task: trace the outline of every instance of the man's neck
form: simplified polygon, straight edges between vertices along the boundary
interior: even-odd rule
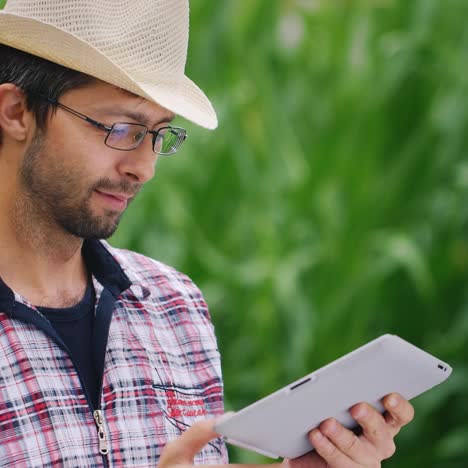
[[[35,211],[32,206],[24,202],[15,202],[9,207],[0,205],[0,275],[5,283],[16,292],[35,305],[54,307],[67,307],[79,301],[85,292],[87,281],[87,273],[81,251],[83,240],[67,233],[53,222]]]

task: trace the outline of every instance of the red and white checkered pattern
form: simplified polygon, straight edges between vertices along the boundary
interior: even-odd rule
[[[85,398],[77,372],[69,356],[48,336],[33,325],[16,320],[0,310],[0,466],[29,467],[102,467],[106,459],[111,467],[156,467],[161,450],[167,442],[179,436],[184,427],[199,419],[221,415],[223,411],[223,396],[219,352],[206,304],[200,292],[190,279],[167,266],[137,254],[111,248],[105,244],[131,281],[133,286],[120,295],[116,303],[110,328],[106,354],[101,405],[110,453],[104,458],[99,452],[97,431],[92,412]],[[219,439],[203,450],[196,458],[196,464],[226,463],[227,459],[225,445]],[[94,278],[97,296],[101,287]]]

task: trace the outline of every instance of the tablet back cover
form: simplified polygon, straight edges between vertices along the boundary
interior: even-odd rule
[[[215,430],[227,438],[227,442],[273,457],[295,458],[311,451],[313,447],[308,439],[307,434],[327,418],[334,417],[345,426],[351,428],[357,426],[348,411],[355,404],[364,401],[370,403],[381,412],[385,411],[380,401],[385,395],[395,392],[399,393],[409,400],[442,382],[451,374],[451,368],[447,364],[395,335],[384,335],[360,348],[236,413],[216,425]]]

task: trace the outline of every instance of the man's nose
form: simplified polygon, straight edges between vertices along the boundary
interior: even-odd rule
[[[156,163],[159,156],[153,151],[150,137],[147,141],[143,142],[138,148],[127,152],[120,162],[118,169],[120,174],[130,178],[133,182],[137,182],[140,184],[144,184],[149,181],[154,177]]]

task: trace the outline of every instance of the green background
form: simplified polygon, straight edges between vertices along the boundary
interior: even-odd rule
[[[449,381],[415,400],[416,418],[397,438],[397,454],[383,466],[405,468],[466,468],[468,464],[468,161],[466,157],[468,121],[468,2],[464,0],[376,0],[372,1],[304,0],[197,0],[191,2],[191,36],[187,72],[211,97],[221,119],[219,129],[212,133],[187,124],[191,137],[177,156],[159,160],[155,179],[130,209],[113,241],[114,245],[134,249],[168,263],[192,276],[208,300],[222,353],[227,409],[238,409],[384,333],[396,333],[440,357],[455,368]],[[232,449],[231,461],[265,461],[250,452]]]

